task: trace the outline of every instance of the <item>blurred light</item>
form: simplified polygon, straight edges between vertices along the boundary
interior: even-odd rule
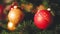
[[[8,25],[9,28],[12,28],[13,27],[13,23],[11,22],[9,22]]]
[[[16,28],[12,22],[8,22],[8,28],[10,31],[14,31]]]
[[[48,8],[47,10],[50,11],[52,9]]]
[[[14,8],[17,8],[17,6],[14,6]]]

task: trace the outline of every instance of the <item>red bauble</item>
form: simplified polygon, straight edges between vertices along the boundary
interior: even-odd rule
[[[4,9],[2,4],[1,6],[0,4],[0,21],[2,19],[3,13],[3,9]]]
[[[34,17],[34,23],[37,28],[44,30],[45,29],[51,24],[52,16],[50,12],[46,10],[38,10]]]

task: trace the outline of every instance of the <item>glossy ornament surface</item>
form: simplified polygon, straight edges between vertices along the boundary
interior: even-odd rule
[[[45,30],[43,29],[45,29],[51,24],[52,16],[50,12],[46,10],[38,10],[34,17],[34,23],[37,28]]]
[[[0,20],[2,20],[4,15],[3,16],[4,13],[3,12],[4,8],[3,5],[0,5]]]
[[[22,21],[23,17],[23,13],[19,8],[18,10],[17,6],[13,6],[15,7],[13,9],[12,7],[8,15],[8,19],[9,21],[15,23],[13,24],[17,24]]]

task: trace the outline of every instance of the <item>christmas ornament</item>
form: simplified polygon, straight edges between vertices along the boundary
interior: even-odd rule
[[[14,31],[16,28],[13,22],[8,22],[8,26],[7,24],[9,30],[12,31]]]
[[[39,11],[35,14],[34,19],[34,23],[38,28],[42,29],[46,29],[47,28],[50,23],[51,25],[51,14],[46,10],[37,10]]]
[[[34,17],[34,23],[36,27],[43,30],[47,28],[51,23],[52,17],[51,13],[42,6],[43,7],[42,10],[40,5],[40,8],[37,12]]]
[[[14,23],[15,25],[18,24],[19,20],[21,23],[21,19],[22,20],[24,15],[23,14],[21,10],[16,7],[18,6],[14,6],[14,8],[11,8],[11,9],[8,15],[8,19],[9,21]]]
[[[3,9],[4,9],[2,4],[1,6],[0,4],[0,20],[4,19],[3,18]]]

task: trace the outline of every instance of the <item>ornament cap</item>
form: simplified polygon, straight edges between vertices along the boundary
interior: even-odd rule
[[[46,9],[49,11],[51,11],[51,8]]]

